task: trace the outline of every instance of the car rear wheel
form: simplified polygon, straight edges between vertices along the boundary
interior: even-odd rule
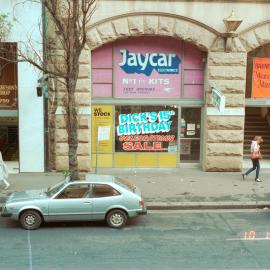
[[[40,227],[41,223],[42,223],[42,219],[40,214],[36,211],[32,210],[28,210],[24,212],[23,212],[20,217],[20,223],[23,228],[29,230],[34,230]]]
[[[120,228],[124,227],[127,221],[127,215],[124,211],[116,209],[109,212],[106,218],[107,223],[110,227],[115,228]]]

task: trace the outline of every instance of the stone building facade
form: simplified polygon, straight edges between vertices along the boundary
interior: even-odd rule
[[[250,105],[253,101],[246,97],[247,58],[249,53],[270,43],[270,4],[263,0],[254,2],[249,0],[229,1],[188,1],[184,0],[164,1],[138,1],[128,0],[122,1],[100,0],[88,32],[88,45],[81,55],[79,79],[77,85],[77,102],[79,114],[79,136],[78,159],[80,171],[90,171],[96,163],[92,161],[97,158],[93,153],[93,133],[91,137],[91,108],[95,105],[106,105],[111,104],[109,99],[93,98],[93,70],[91,57],[95,51],[105,45],[134,38],[152,37],[169,38],[193,45],[206,54],[204,73],[204,92],[202,100],[190,104],[190,108],[196,106],[201,109],[200,136],[200,155],[198,161],[204,171],[242,171],[243,156],[245,108],[247,101]],[[56,84],[59,97],[51,116],[51,139],[50,149],[53,162],[52,167],[58,170],[66,170],[68,161],[68,146],[63,114],[61,110],[61,86]],[[236,16],[244,21],[234,33],[228,33],[222,19],[229,17],[233,9]],[[225,110],[221,112],[213,105],[211,85],[219,89],[226,98]],[[125,100],[115,98],[111,100],[114,106],[125,105]],[[179,156],[181,144],[179,130],[177,141],[178,147],[176,152]],[[179,108],[185,107],[186,101],[179,100]],[[127,105],[133,105],[140,100],[133,101],[127,100]],[[181,165],[181,160],[177,157],[175,165]],[[115,161],[108,163],[110,167],[114,167]],[[172,105],[173,100],[168,100],[166,104]],[[266,99],[265,107],[270,105]],[[61,55],[61,49],[56,53]],[[181,116],[178,125],[180,129]],[[259,105],[254,103],[255,108]],[[156,167],[152,163],[151,167]]]

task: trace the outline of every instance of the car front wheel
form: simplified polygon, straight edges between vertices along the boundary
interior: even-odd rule
[[[116,209],[109,212],[106,218],[107,223],[110,227],[115,228],[120,228],[124,227],[127,221],[127,215],[124,211]]]
[[[42,223],[42,219],[40,214],[36,211],[32,210],[28,210],[24,212],[23,212],[20,217],[20,223],[23,228],[29,230],[34,230],[40,227],[41,223]]]

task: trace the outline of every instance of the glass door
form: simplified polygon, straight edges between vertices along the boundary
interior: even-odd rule
[[[199,161],[200,159],[200,144],[201,114],[201,108],[182,108],[181,110],[180,129],[180,161],[183,162],[190,162]]]

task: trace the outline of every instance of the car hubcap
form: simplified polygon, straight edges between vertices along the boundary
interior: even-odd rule
[[[123,222],[124,221],[122,215],[121,215],[117,213],[113,215],[112,214],[111,220],[112,224],[116,226],[120,226]]]
[[[35,223],[35,217],[32,215],[28,215],[27,217],[26,215],[25,221],[27,225],[34,225]]]

